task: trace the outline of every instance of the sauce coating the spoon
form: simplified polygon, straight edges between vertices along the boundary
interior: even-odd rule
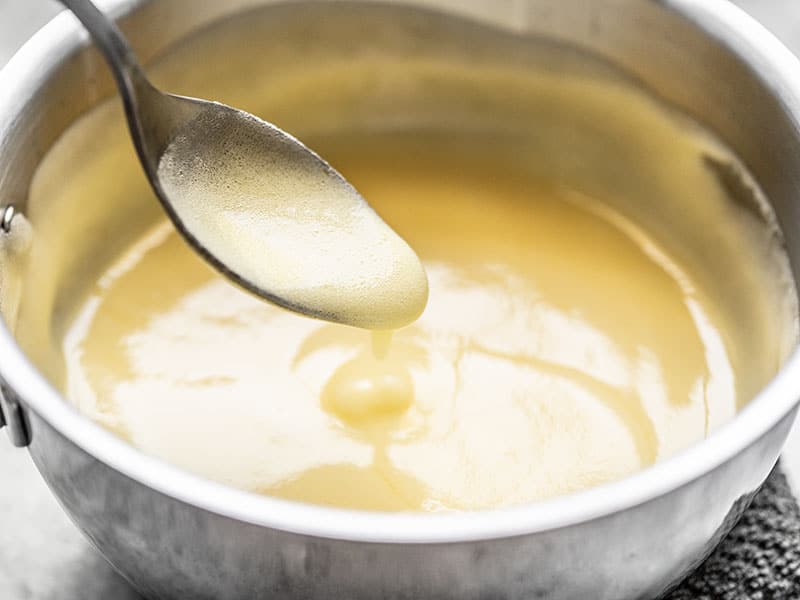
[[[256,291],[286,308],[331,321],[373,330],[393,330],[413,322],[422,313],[428,298],[428,283],[422,264],[412,249],[375,212],[350,184],[318,157],[301,146],[281,143],[287,136],[261,120],[232,109],[205,113],[173,139],[160,160],[158,173],[161,184],[183,226],[212,254],[233,270],[245,287],[256,286]]]

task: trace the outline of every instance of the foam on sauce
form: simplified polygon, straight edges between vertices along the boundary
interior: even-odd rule
[[[423,311],[428,295],[427,279],[419,259],[407,243],[394,233],[351,186],[304,151],[272,140],[281,136],[265,123],[232,110],[221,109],[203,113],[177,134],[159,161],[158,178],[180,220],[196,239],[226,266],[284,306],[331,321],[369,329],[395,329],[414,321]]]

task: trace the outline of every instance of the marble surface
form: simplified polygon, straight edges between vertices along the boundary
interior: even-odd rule
[[[69,521],[43,483],[26,452],[11,447],[4,433],[0,432],[0,566],[0,598],[4,600],[134,600],[139,597],[110,568]],[[4,64],[13,53],[37,28],[58,11],[58,6],[49,0],[0,0],[0,65]],[[739,4],[774,31],[794,51],[800,53],[800,0],[736,0]],[[796,491],[800,490],[800,426],[796,426],[784,451],[783,463]]]

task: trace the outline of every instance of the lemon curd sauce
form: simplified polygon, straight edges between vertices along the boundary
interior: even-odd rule
[[[696,128],[631,86],[582,67],[537,68],[422,58],[394,62],[389,53],[382,64],[374,53],[337,62],[323,52],[310,72],[292,64],[247,98],[250,81],[221,76],[200,93],[265,116],[299,137],[346,177],[408,246],[386,250],[419,257],[427,277],[426,296],[411,293],[398,322],[353,322],[374,331],[306,318],[259,300],[226,281],[190,250],[162,216],[138,168],[117,106],[104,105],[70,129],[45,159],[32,187],[29,214],[35,237],[26,277],[36,296],[21,306],[16,333],[23,346],[78,409],[145,452],[203,476],[251,491],[292,500],[359,509],[425,511],[485,509],[541,500],[617,479],[676,453],[722,426],[772,378],[796,339],[796,305],[775,220],[731,154]],[[314,280],[326,279],[327,298],[336,302],[338,276],[347,294],[358,288],[352,263],[321,264],[293,289],[299,294],[316,293]],[[235,205],[218,242],[241,247],[258,263],[258,241],[237,233]],[[750,193],[746,201],[720,179],[720,169],[738,169]],[[312,215],[297,243],[314,244],[316,216]],[[182,72],[178,60],[162,71],[178,81]],[[406,281],[419,281],[420,266],[410,261]],[[35,318],[54,304],[52,323]]]

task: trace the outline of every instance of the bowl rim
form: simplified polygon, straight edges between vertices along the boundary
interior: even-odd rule
[[[30,410],[70,442],[109,467],[166,496],[219,515],[255,525],[308,536],[360,542],[407,544],[447,544],[527,535],[565,527],[604,517],[640,505],[688,484],[735,457],[777,425],[797,405],[800,386],[800,349],[796,349],[776,376],[735,417],[704,440],[667,459],[624,478],[579,492],[540,502],[505,508],[448,514],[366,512],[313,505],[262,496],[205,479],[143,453],[79,413],[43,376],[22,351],[4,321],[0,318],[0,376],[21,400],[24,408]],[[800,62],[780,41],[741,9],[726,0],[654,0],[687,19],[758,72],[763,82],[800,130]],[[11,111],[11,118],[0,122],[0,142],[13,120],[14,98],[28,98],[47,77],[48,68],[88,39],[73,16],[63,11],[36,33],[0,72],[0,116]],[[107,0],[102,4],[111,14],[121,17],[152,0]]]

